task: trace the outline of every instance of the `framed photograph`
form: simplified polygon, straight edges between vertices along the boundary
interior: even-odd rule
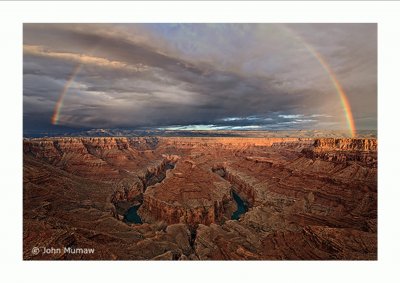
[[[235,23],[23,23],[23,260],[304,260],[377,260],[377,149],[377,23]]]

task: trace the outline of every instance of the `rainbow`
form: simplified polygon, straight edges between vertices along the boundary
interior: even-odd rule
[[[345,117],[347,122],[347,124],[351,137],[356,137],[357,133],[355,124],[350,104],[347,96],[337,77],[335,73],[324,58],[323,58],[321,54],[315,50],[312,46],[288,27],[282,24],[278,25],[279,26],[293,37],[298,41],[302,43],[302,44],[313,57],[317,59],[317,60],[324,70],[328,75],[334,87],[340,98],[341,103],[344,110]]]
[[[307,41],[298,35],[288,27],[282,24],[277,24],[278,28],[279,27],[298,41],[302,44],[313,57],[317,59],[317,60],[324,70],[328,75],[334,87],[340,98],[341,103],[344,110],[346,120],[351,137],[356,137],[357,132],[350,104],[346,94],[337,77],[335,73],[321,54],[314,49]],[[82,67],[82,63],[79,63],[74,69],[66,83],[65,83],[57,101],[51,121],[53,125],[57,125],[59,121],[60,114],[63,103],[64,98],[71,84],[75,78],[78,74]]]
[[[74,80],[75,78],[78,74],[82,67],[82,63],[79,63],[74,69],[69,77],[67,81],[64,85],[62,90],[56,103],[56,105],[51,119],[51,123],[54,125],[58,125],[61,109],[63,104],[64,98],[71,84]]]
[[[80,61],[73,70],[70,75],[68,79],[64,85],[57,101],[54,110],[53,114],[51,118],[51,123],[54,125],[58,125],[60,117],[61,109],[62,108],[64,99],[69,89],[69,88],[74,81],[76,77],[79,73],[83,65],[83,61]],[[96,50],[100,43],[101,42],[96,43],[93,47],[89,49],[87,54],[91,54]]]

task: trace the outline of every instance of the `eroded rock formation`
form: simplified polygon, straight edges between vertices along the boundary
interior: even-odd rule
[[[168,172],[168,176],[163,182],[148,188],[144,194],[144,201],[139,211],[141,217],[149,222],[159,220],[163,220],[169,224],[178,223],[185,223],[192,227],[201,224],[219,223],[223,220],[225,213],[230,211],[229,206],[233,202],[230,193],[230,184],[214,175],[210,170],[206,170],[198,166],[190,160],[180,160],[177,164],[173,172]]]
[[[312,148],[306,149],[303,151],[307,157],[312,158],[316,158],[329,161],[343,162],[348,161],[358,161],[370,167],[377,167],[377,141],[374,139],[339,139],[329,138],[327,139],[316,139]]]
[[[24,259],[152,259],[156,260],[251,259],[377,259],[377,139],[350,139],[320,138],[316,139],[282,138],[110,138],[51,138],[24,139]],[[46,253],[32,254],[32,247],[78,247],[95,249],[94,254]],[[250,207],[238,220],[229,220],[236,207],[232,190]],[[127,223],[123,218],[130,206],[137,206],[143,224]]]

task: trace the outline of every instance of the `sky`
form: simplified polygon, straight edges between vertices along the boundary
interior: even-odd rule
[[[348,115],[332,79],[333,75],[341,87],[351,108],[351,115],[357,130],[377,130],[377,24],[24,24],[23,43],[23,98],[24,132],[68,128],[109,128],[191,130],[289,130],[293,129],[340,130],[349,129]]]

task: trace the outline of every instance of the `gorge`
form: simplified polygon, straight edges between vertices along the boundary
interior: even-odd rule
[[[377,259],[377,140],[373,138],[292,138],[196,137],[70,137],[25,139],[23,144],[24,180],[23,186],[24,200],[24,259],[137,259],[171,260],[306,259]],[[32,246],[95,248],[94,254],[31,254]]]

